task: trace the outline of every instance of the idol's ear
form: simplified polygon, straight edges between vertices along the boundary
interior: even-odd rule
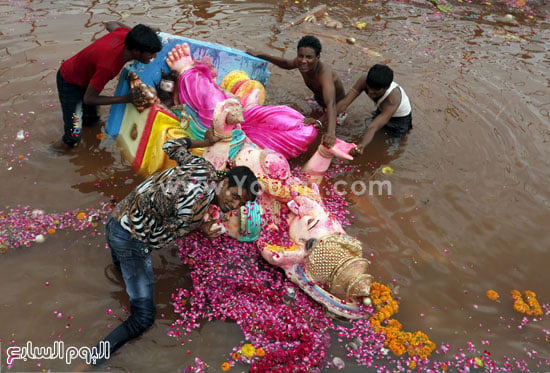
[[[299,204],[294,200],[292,200],[287,203],[288,208],[294,213],[294,214],[299,215]]]

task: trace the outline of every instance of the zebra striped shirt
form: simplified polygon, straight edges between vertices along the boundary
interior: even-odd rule
[[[202,219],[214,197],[218,181],[214,166],[204,158],[196,156],[188,152],[189,140],[184,138],[167,141],[162,148],[169,157],[177,162],[178,166],[154,174],[144,181],[118,204],[113,211],[113,215],[126,230],[135,238],[147,244],[154,249],[159,249],[186,235],[190,232],[200,227]]]

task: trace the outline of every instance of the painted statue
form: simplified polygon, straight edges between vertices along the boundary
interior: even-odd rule
[[[307,176],[297,177],[292,174],[287,158],[292,154],[300,154],[316,136],[316,128],[305,126],[301,115],[279,115],[279,106],[272,113],[266,114],[274,106],[263,106],[258,103],[262,101],[261,89],[255,88],[239,96],[229,94],[214,83],[210,67],[204,64],[196,64],[190,56],[189,47],[184,44],[175,47],[168,55],[167,61],[169,68],[180,73],[177,83],[175,101],[189,106],[194,112],[194,128],[186,133],[200,137],[202,133],[200,126],[213,127],[214,135],[222,139],[201,154],[219,170],[225,170],[228,164],[245,165],[254,171],[264,190],[255,202],[235,211],[224,214],[212,207],[205,218],[220,226],[225,233],[238,240],[256,242],[263,258],[272,265],[282,268],[288,277],[314,299],[324,305],[333,313],[348,318],[360,318],[366,316],[362,311],[361,305],[369,302],[371,277],[368,273],[368,260],[362,257],[361,243],[348,235],[335,217],[330,214],[324,205],[317,185],[328,168],[334,155],[350,159],[349,150],[355,146],[338,139],[331,149],[321,145],[301,170]],[[287,134],[283,137],[278,129],[259,124],[256,132],[263,145],[257,144],[244,129],[253,126],[257,114],[252,109],[265,112],[265,116],[274,118],[280,116],[279,121],[286,125]],[[275,146],[267,147],[265,138],[270,138]],[[287,148],[294,146],[294,140],[299,151]],[[280,138],[292,137],[282,142]],[[285,153],[279,152],[279,148],[285,149]]]
[[[206,63],[200,63],[193,60],[190,54],[189,46],[185,43],[176,45],[168,54],[167,63],[172,70],[179,72],[176,101],[180,104],[184,104],[194,112],[199,122],[207,128],[211,126],[214,116],[214,112],[217,104],[231,98],[238,98],[243,108],[243,114],[244,120],[241,124],[241,128],[252,142],[260,147],[275,150],[287,158],[296,157],[304,152],[317,136],[317,130],[314,126],[304,124],[304,116],[297,111],[285,105],[270,105],[264,106],[265,94],[263,86],[258,82],[243,78],[236,83],[238,87],[232,86],[230,80],[234,77],[238,78],[239,74],[230,74],[224,78],[221,84],[224,89],[217,85],[212,74],[213,67]]]

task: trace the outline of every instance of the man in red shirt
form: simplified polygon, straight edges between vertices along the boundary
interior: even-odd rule
[[[100,119],[97,110],[97,105],[107,105],[132,102],[131,95],[119,96],[106,96],[100,94],[107,83],[118,75],[125,64],[130,61],[136,60],[147,65],[162,48],[161,42],[155,31],[147,26],[140,24],[131,29],[118,22],[109,22],[105,25],[109,33],[96,41],[69,59],[63,62],[57,74],[57,83],[59,98],[62,109],[64,125],[64,134],[62,139],[52,144],[51,149],[58,152],[65,152],[80,143],[82,126],[92,126],[98,123]]]

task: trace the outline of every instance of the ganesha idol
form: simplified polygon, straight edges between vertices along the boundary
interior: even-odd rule
[[[200,153],[219,170],[225,170],[228,164],[248,166],[257,176],[263,188],[263,192],[254,203],[250,203],[240,209],[223,215],[213,206],[205,218],[216,222],[230,236],[241,241],[256,241],[263,258],[272,265],[282,268],[289,279],[295,283],[311,297],[325,306],[333,313],[350,319],[367,317],[360,305],[370,303],[369,294],[372,277],[367,273],[369,264],[368,260],[362,257],[361,243],[347,234],[336,218],[329,213],[322,200],[317,184],[335,156],[352,159],[348,151],[356,145],[337,140],[332,149],[321,145],[301,170],[308,177],[304,180],[292,175],[287,158],[296,153],[296,148],[288,149],[294,140],[300,142],[299,153],[303,152],[316,136],[316,129],[303,125],[303,116],[289,107],[283,106],[264,106],[259,103],[266,97],[261,89],[255,88],[243,95],[233,95],[217,86],[213,81],[210,68],[206,68],[191,59],[188,45],[178,45],[168,54],[167,65],[179,74],[174,100],[191,108],[194,119],[186,122],[185,135],[200,139],[207,128],[212,127],[214,134],[221,140]],[[247,115],[251,107],[261,113],[263,118],[270,118],[251,131],[260,141],[255,141],[250,138],[248,129],[257,124],[255,113],[251,116]],[[281,144],[279,137],[287,137],[284,155],[274,144]],[[284,122],[286,135],[281,136],[280,128],[273,128],[272,123]]]

